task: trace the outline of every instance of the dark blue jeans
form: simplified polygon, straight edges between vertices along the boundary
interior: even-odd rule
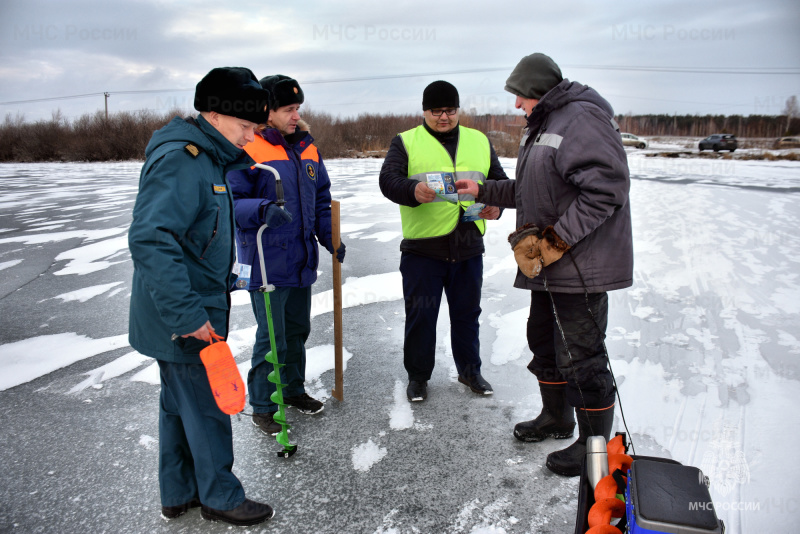
[[[547,292],[541,291],[532,291],[530,314],[527,325],[527,339],[534,357],[527,367],[542,382],[567,382],[567,400],[574,407],[593,409],[606,408],[614,403],[615,391],[612,378],[606,362],[603,346],[608,319],[608,297],[606,292],[589,294],[588,298],[583,294],[552,293],[559,319],[564,332],[563,338],[553,313],[553,304]],[[569,348],[569,355],[564,343],[564,337]]]
[[[232,433],[230,417],[220,411],[215,402],[203,364],[166,363],[158,359],[161,381],[159,425],[159,480],[162,506],[178,506],[197,498],[205,505],[215,509],[230,510],[244,502],[245,494],[240,482],[232,472],[233,457]]]
[[[304,393],[306,358],[305,343],[311,331],[311,288],[278,287],[269,294],[279,362],[286,364],[281,370],[281,382],[286,385],[282,390],[284,396],[296,396]],[[265,361],[265,356],[271,349],[265,303],[263,293],[250,291],[251,303],[257,322],[256,340],[254,344],[248,380],[249,401],[255,413],[277,412],[278,406],[269,398],[276,389],[275,385],[266,378],[273,369],[273,365]]]
[[[454,263],[403,252],[401,256],[400,271],[402,275],[406,317],[404,351],[404,364],[410,380],[426,381],[430,379],[435,363],[436,327],[443,290],[447,298],[451,327],[451,346],[457,370],[461,376],[472,376],[480,373],[481,366],[479,336],[480,301],[483,271],[482,256]]]

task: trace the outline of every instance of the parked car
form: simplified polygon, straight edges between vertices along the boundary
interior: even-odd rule
[[[715,151],[724,150],[728,150],[733,153],[738,147],[738,142],[735,136],[730,134],[713,134],[700,141],[698,146],[700,151],[707,149],[711,149]]]
[[[774,148],[800,148],[800,137],[781,137],[774,143]]]
[[[646,148],[648,145],[646,140],[640,138],[635,135],[628,133],[621,133],[622,142],[624,146],[633,146],[637,148],[642,149]]]

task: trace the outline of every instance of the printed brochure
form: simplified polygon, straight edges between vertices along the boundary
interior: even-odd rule
[[[484,208],[486,204],[480,203],[476,203],[471,205],[465,210],[464,214],[460,220],[465,222],[481,220],[482,218],[478,215]]]
[[[430,173],[426,174],[427,184],[431,189],[435,191],[438,197],[446,201],[454,203],[458,202],[458,194],[455,185],[455,181],[452,173],[448,173]]]

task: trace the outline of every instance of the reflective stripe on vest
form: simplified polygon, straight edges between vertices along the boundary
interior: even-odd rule
[[[454,180],[467,179],[483,183],[490,168],[491,154],[489,142],[485,135],[476,130],[460,126],[455,165],[445,147],[422,126],[418,127],[399,134],[404,144],[408,157],[408,178],[420,181],[426,181],[426,174],[431,173],[446,172],[453,173]],[[473,204],[475,200],[461,200],[467,196],[460,196],[458,204],[449,202],[438,197],[432,203],[423,203],[416,207],[400,206],[403,235],[405,239],[419,239],[437,237],[449,234],[456,228],[461,213],[460,206],[465,208]],[[485,220],[474,221],[481,234],[485,233]]]

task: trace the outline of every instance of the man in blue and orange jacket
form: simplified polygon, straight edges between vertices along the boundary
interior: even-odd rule
[[[278,407],[270,398],[276,387],[267,378],[273,367],[265,362],[265,356],[271,349],[264,298],[257,290],[262,284],[257,245],[257,232],[264,223],[268,227],[261,235],[268,283],[275,286],[270,299],[278,360],[286,366],[281,369],[284,401],[304,413],[313,414],[323,410],[323,404],[306,393],[304,387],[306,359],[305,343],[311,330],[311,285],[316,281],[319,262],[318,241],[341,262],[345,254],[344,243],[334,252],[332,241],[330,180],[324,164],[305,123],[300,119],[299,109],[304,100],[303,91],[294,79],[281,74],[261,78],[260,83],[272,96],[267,127],[244,148],[255,161],[275,168],[281,176],[286,207],[279,207],[275,176],[272,172],[253,167],[227,174],[234,198],[238,262],[251,270],[249,287],[252,306],[258,325],[248,380],[249,399],[254,412],[253,423],[265,433],[274,435],[281,431],[281,425],[272,419]]]

